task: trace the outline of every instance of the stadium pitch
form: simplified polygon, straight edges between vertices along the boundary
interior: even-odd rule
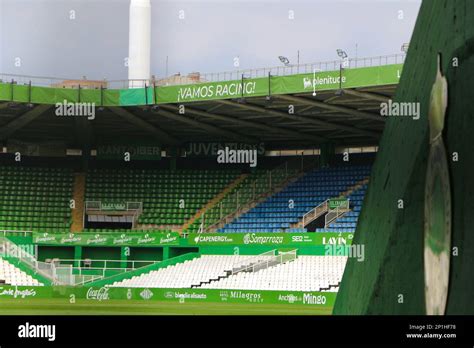
[[[151,302],[136,301],[110,300],[106,302],[93,302],[86,300],[79,299],[73,304],[69,303],[69,300],[63,299],[30,299],[22,301],[10,300],[4,300],[0,301],[0,315],[47,315],[330,315],[332,312],[332,308],[311,308],[301,305],[290,305],[240,304],[218,303],[209,303],[205,305],[193,303],[173,303],[157,301]]]

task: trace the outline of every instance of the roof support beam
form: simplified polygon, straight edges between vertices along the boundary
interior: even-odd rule
[[[232,105],[254,111],[259,112],[271,114],[285,118],[295,121],[295,120],[317,125],[326,128],[341,129],[349,132],[371,137],[378,138],[380,134],[350,126],[343,125],[325,121],[310,117],[291,114],[286,113],[281,111],[273,110],[269,110],[263,107],[258,106],[245,103],[238,103],[231,101],[226,100],[218,101],[225,104]],[[297,99],[292,102],[303,103],[307,100],[303,98],[293,97]],[[278,99],[283,96],[277,95]],[[283,95],[284,99],[287,97]]]
[[[170,119],[203,129],[204,130],[222,137],[232,139],[238,141],[242,141],[250,143],[255,143],[259,140],[244,135],[236,132],[232,132],[206,123],[200,122],[185,115],[181,115],[160,109],[157,113]]]
[[[128,122],[140,128],[154,136],[163,144],[170,145],[176,145],[180,144],[180,141],[174,137],[168,134],[156,126],[149,123],[140,118],[131,112],[123,108],[119,107],[109,107],[108,109],[112,112]]]
[[[298,97],[287,95],[279,95],[275,96],[281,99],[286,100],[293,103],[300,103],[308,105],[312,105],[322,109],[324,109],[341,112],[341,113],[350,115],[365,119],[369,119],[381,122],[384,122],[385,120],[382,116],[375,114],[360,111],[350,108],[329,104],[319,101],[313,99]]]
[[[389,97],[374,93],[364,92],[352,89],[345,89],[344,92],[346,94],[358,97],[367,98],[365,99],[374,100],[380,102],[388,102],[389,98]]]
[[[284,128],[277,127],[255,122],[244,120],[229,116],[210,113],[192,108],[186,105],[186,112],[195,115],[209,118],[226,122],[230,122],[238,125],[247,127],[260,129],[265,131],[273,133],[277,133],[285,135],[291,138],[301,139],[311,141],[325,141],[326,139],[315,135],[315,136],[291,130]],[[160,108],[176,111],[177,107],[173,105],[160,105]]]
[[[6,125],[1,128],[0,133],[0,140],[6,139],[18,130],[22,128],[40,116],[53,106],[49,105],[41,104],[28,111],[21,115],[17,117]]]

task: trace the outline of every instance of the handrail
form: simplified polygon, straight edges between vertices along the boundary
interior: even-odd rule
[[[352,58],[344,60],[336,60],[284,66],[279,66],[229,71],[213,73],[207,73],[199,74],[199,79],[197,83],[226,81],[233,80],[239,80],[243,78],[253,78],[273,76],[283,76],[306,73],[312,73],[315,71],[333,71],[338,70],[342,62],[345,69],[378,66],[393,64],[402,64],[406,58],[406,54],[392,54],[388,55],[358,58]],[[149,80],[143,79],[121,80],[109,80],[105,79],[95,80],[88,80],[83,78],[77,79],[53,77],[22,75],[0,73],[0,82],[11,83],[11,82],[18,83],[31,84],[37,86],[49,86],[66,81],[77,81],[78,86],[83,81],[85,84],[90,81],[98,82],[102,82],[107,85],[107,88],[113,87],[122,89],[135,88],[141,88],[153,86],[154,84],[171,86],[176,85],[190,84],[189,79],[168,81],[167,77],[160,79],[152,76]]]
[[[347,199],[347,203],[342,206],[337,206],[336,208],[328,210],[328,211],[325,217],[325,228],[327,228],[330,223],[341,217],[345,214],[350,211],[350,206],[349,199]]]
[[[273,250],[268,251],[258,255],[247,258],[244,260],[237,262],[232,265],[232,271],[231,269],[232,274],[238,273],[239,272],[243,269],[247,269],[248,266],[253,264],[253,263],[259,262],[262,257],[275,256],[277,251],[277,249],[273,249]],[[254,262],[254,260],[258,260],[256,261]]]
[[[37,260],[37,258],[5,237],[0,237],[0,243],[3,245],[2,250],[3,250],[2,254],[5,253],[5,256],[8,257],[12,254],[14,258],[26,264],[30,267],[37,273],[54,283],[57,283],[57,277],[56,268],[54,264],[50,264],[43,262]],[[8,248],[8,252],[4,251]]]
[[[318,209],[322,209],[321,213],[328,211],[328,205],[329,199],[328,199],[323,202],[303,215],[303,220],[302,218],[303,223],[303,227],[304,227],[309,223],[319,217],[321,214],[318,215]]]
[[[106,268],[107,263],[131,263],[132,267],[125,267],[128,268],[136,269],[140,267],[135,267],[135,264],[141,264],[145,263],[152,264],[163,262],[162,261],[152,260],[120,260],[98,259],[62,259],[56,258],[51,260],[51,262],[56,261],[58,261],[60,266],[62,261],[63,262],[71,262],[74,264],[78,263],[80,266],[84,261],[97,263],[100,262],[104,262],[104,267],[99,267],[100,269],[105,268]],[[83,268],[92,269],[92,267],[78,266],[74,266],[78,268]]]
[[[266,256],[267,259],[258,260],[257,262],[249,264],[243,267],[237,269],[233,269],[231,273],[233,275],[237,273],[243,272],[247,272],[251,270],[251,272],[255,272],[264,269],[277,265],[282,264],[288,261],[294,261],[297,257],[297,249],[296,249],[285,252],[280,252],[277,254]],[[290,259],[284,259],[285,255],[290,255]],[[262,254],[258,256],[264,256]]]
[[[123,203],[125,203],[125,210],[128,211],[135,211],[142,212],[143,210],[143,202],[135,201],[128,201]],[[102,209],[102,201],[98,200],[99,201],[87,201],[85,202],[85,206],[86,210],[93,210],[106,211]]]
[[[244,207],[260,199],[288,180],[304,170],[305,166],[303,156],[301,159],[295,158],[285,162],[278,166],[266,172],[265,174],[261,173],[247,185],[238,186],[235,191],[230,193],[222,198],[219,202],[203,214],[202,219],[204,221],[203,232],[208,232],[216,227],[223,221],[231,217]],[[216,209],[218,209],[219,218],[206,225],[206,215]],[[296,169],[288,167],[295,165]],[[258,187],[265,187],[259,191]],[[224,213],[224,208],[227,210]]]
[[[0,230],[0,233],[4,236],[2,237],[7,237],[7,235],[11,233],[11,234],[15,234],[20,233],[18,234],[23,234],[23,236],[32,235],[33,231],[14,230]]]

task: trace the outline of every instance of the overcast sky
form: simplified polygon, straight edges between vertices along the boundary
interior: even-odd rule
[[[168,69],[169,75],[179,72],[184,74],[194,71],[203,73],[235,70],[234,58],[239,57],[241,69],[277,66],[281,64],[277,57],[281,55],[288,57],[291,63],[296,63],[297,51],[300,50],[300,62],[307,63],[337,59],[336,48],[344,48],[351,57],[356,56],[356,43],[358,58],[399,53],[402,44],[409,41],[414,27],[421,0],[324,0],[222,0],[208,1],[152,0],[152,41],[151,72],[160,78],[166,75],[166,56],[169,60]],[[123,62],[128,54],[128,24],[129,0],[0,0],[0,73],[71,78],[108,79],[127,79],[127,70]],[[184,20],[178,17],[184,13]]]

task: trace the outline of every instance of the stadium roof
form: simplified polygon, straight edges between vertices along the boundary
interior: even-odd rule
[[[160,143],[164,146],[183,145],[188,142],[223,141],[235,141],[253,143],[264,142],[267,149],[314,147],[326,142],[333,142],[340,145],[377,145],[384,127],[384,118],[379,114],[380,104],[393,96],[397,87],[402,64],[379,65],[362,68],[349,66],[340,71],[319,71],[313,67],[313,73],[278,76],[258,77],[247,77],[243,75],[241,80],[203,82],[189,85],[159,86],[117,90],[109,89],[68,89],[32,86],[32,84],[0,83],[0,141],[6,144],[12,140],[35,143],[42,142],[61,142],[72,148],[81,148],[86,144],[92,147],[101,143],[122,143],[128,141],[151,141]],[[55,103],[63,103],[65,107],[70,103],[94,102],[97,106],[94,119],[89,120],[85,117],[57,116]]]

